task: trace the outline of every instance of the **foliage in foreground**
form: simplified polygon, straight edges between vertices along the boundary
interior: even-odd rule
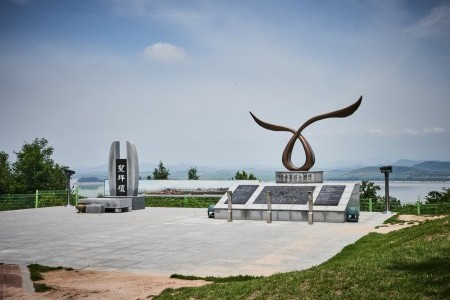
[[[449,299],[450,293],[450,216],[445,218],[426,222],[420,225],[385,234],[372,233],[362,238],[357,242],[346,247],[338,254],[327,262],[307,270],[278,274],[267,277],[250,280],[243,282],[216,283],[196,288],[167,289],[156,299]]]
[[[42,273],[58,270],[64,269],[68,271],[73,269],[69,268],[63,268],[62,266],[54,267],[45,266],[37,264],[31,264],[27,266],[30,273],[30,277],[33,282],[33,287],[34,285],[35,292],[45,292],[49,290],[52,290],[53,288],[42,283],[36,283],[36,281],[39,281],[44,279],[42,275]]]

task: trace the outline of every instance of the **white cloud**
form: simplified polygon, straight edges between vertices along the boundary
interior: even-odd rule
[[[163,63],[170,64],[177,63],[185,60],[187,55],[185,50],[181,47],[176,46],[169,43],[164,43],[160,42],[148,46],[143,50],[142,56],[146,59]]]
[[[443,6],[433,8],[429,15],[420,20],[415,26],[409,28],[407,31],[408,32],[417,37],[438,36],[444,34],[448,34],[450,31],[450,7]]]

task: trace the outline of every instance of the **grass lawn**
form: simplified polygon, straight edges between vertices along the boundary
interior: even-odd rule
[[[215,284],[194,288],[168,289],[154,299],[316,299],[450,299],[450,215],[445,218],[426,222],[419,225],[386,234],[371,233],[345,248],[338,254],[327,262],[307,270],[276,274],[268,277],[240,280],[223,278],[216,280],[209,278]]]

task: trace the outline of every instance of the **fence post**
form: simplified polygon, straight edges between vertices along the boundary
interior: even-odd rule
[[[35,208],[38,208],[38,200],[39,194],[38,190],[36,190],[35,197]]]
[[[272,223],[272,207],[271,209],[272,199],[271,194],[270,192],[266,192],[267,212],[266,210],[267,218],[267,223]]]
[[[308,203],[308,224],[311,225],[313,224],[313,196],[312,192],[308,191],[307,197]]]
[[[420,215],[420,201],[418,201],[417,204],[417,215]]]
[[[369,198],[369,212],[372,212],[372,198]]]
[[[232,222],[232,195],[231,191],[227,191],[228,210],[227,218],[227,222]]]

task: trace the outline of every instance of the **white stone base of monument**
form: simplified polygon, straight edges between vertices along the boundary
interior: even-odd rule
[[[113,198],[111,199],[118,198],[127,198],[131,199],[132,203],[132,210],[136,210],[145,209],[145,197],[143,196],[108,196],[108,198]]]
[[[103,204],[105,207],[105,211],[108,212],[131,212],[132,210],[132,199],[130,198],[122,198],[116,197],[112,198],[86,198],[79,201],[86,204],[86,209],[89,205],[94,204]]]
[[[353,207],[359,211],[360,207],[359,198],[359,183],[328,183],[293,184],[264,183],[257,185],[240,185],[230,188],[232,195],[232,220],[267,220],[267,206],[265,193],[271,192],[272,203],[271,208],[273,221],[301,221],[308,222],[308,215],[309,209],[307,201],[307,197],[308,191],[311,191],[313,196],[313,208],[312,217],[314,222],[331,222],[336,223],[345,222],[346,212],[348,208]],[[228,204],[226,195],[224,195],[214,207],[214,214],[216,219],[228,219]]]
[[[309,183],[323,183],[323,171],[276,171],[275,173],[276,183],[294,183],[298,184]]]
[[[105,213],[105,204],[88,204],[90,205],[86,205],[86,213],[91,213],[98,214]]]

